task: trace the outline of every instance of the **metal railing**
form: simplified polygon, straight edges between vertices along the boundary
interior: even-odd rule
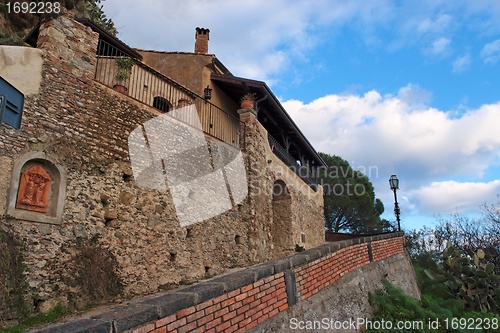
[[[270,134],[268,134],[268,141],[272,151],[275,155],[293,171],[308,185],[315,191],[317,191],[317,181],[308,176],[311,174],[309,168],[306,166],[301,166],[299,162],[289,154],[285,148]]]
[[[232,115],[204,99],[200,96],[136,59],[129,76],[126,80],[117,80],[118,67],[115,60],[126,56],[125,54],[111,45],[101,40],[98,47],[95,79],[105,85],[117,89],[117,84],[121,85],[127,95],[143,103],[156,108],[161,111],[166,112],[177,110],[175,117],[180,120],[199,128],[200,124],[204,132],[216,138],[239,148],[240,130],[240,123],[239,118]],[[190,112],[182,113],[182,107],[195,106],[198,114],[199,122]]]

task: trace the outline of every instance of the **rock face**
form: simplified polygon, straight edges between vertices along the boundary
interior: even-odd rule
[[[314,191],[282,163],[269,148],[266,131],[251,112],[242,112],[240,117],[245,137],[240,141],[246,143],[241,149],[246,175],[231,175],[231,167],[226,168],[225,177],[246,177],[248,193],[237,203],[232,196],[229,209],[201,222],[182,226],[179,221],[178,211],[170,189],[149,189],[139,186],[132,171],[128,141],[131,132],[159,114],[156,110],[108,88],[94,80],[98,35],[68,16],[42,22],[37,47],[43,54],[42,77],[39,91],[25,95],[22,124],[20,131],[4,125],[0,126],[0,225],[11,230],[26,244],[25,258],[28,269],[28,284],[35,290],[40,303],[51,304],[55,300],[81,308],[85,295],[75,270],[74,259],[82,257],[82,244],[91,239],[98,240],[96,258],[109,257],[113,265],[100,267],[98,262],[92,268],[114,270],[123,287],[123,297],[151,293],[181,282],[192,281],[223,273],[230,268],[243,267],[293,253],[297,244],[310,249],[324,242],[322,190]],[[47,212],[35,212],[23,218],[6,217],[9,199],[17,195],[17,185],[11,179],[33,166],[40,166],[50,174],[51,178]],[[217,144],[208,139],[209,155],[213,162]],[[40,156],[29,160],[16,170],[16,163],[27,156]],[[272,190],[278,184],[286,194],[285,200]],[[65,193],[57,206],[54,202],[57,193]],[[60,218],[53,210],[58,207],[63,208]],[[201,204],[194,209],[202,211],[208,208]],[[53,176],[60,169],[61,177]],[[43,219],[45,213],[53,219]],[[192,195],[188,189],[186,197]],[[48,164],[55,166],[47,169]]]

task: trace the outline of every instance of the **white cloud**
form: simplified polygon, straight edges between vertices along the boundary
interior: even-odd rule
[[[478,109],[468,111],[460,117],[452,117],[446,112],[419,104],[411,103],[407,96],[412,96],[412,88],[417,92],[413,96],[426,95],[425,91],[417,86],[408,85],[400,90],[400,96],[387,95],[383,96],[374,90],[361,95],[329,95],[315,100],[308,104],[297,101],[287,101],[283,104],[293,118],[318,150],[346,157],[372,165],[376,163],[383,166],[396,165],[414,165],[410,169],[418,168],[422,175],[448,176],[452,174],[458,175],[464,173],[480,176],[488,165],[487,161],[500,150],[500,138],[497,125],[500,121],[500,104],[485,105]]]
[[[458,73],[462,72],[466,70],[470,67],[472,60],[470,55],[466,54],[457,58],[453,63],[452,68],[453,73]]]
[[[416,106],[420,106],[427,105],[431,102],[432,98],[432,93],[422,88],[417,85],[409,83],[408,85],[399,89],[397,97],[403,102],[409,105]]]
[[[365,168],[376,167],[378,171],[370,177],[378,196],[390,207],[392,198],[387,190],[387,180],[392,173],[396,173],[404,185],[408,203],[404,208],[408,210],[417,208],[427,213],[449,212],[442,207],[477,207],[477,201],[485,201],[490,192],[500,193],[500,184],[496,181],[485,187],[481,187],[481,179],[492,164],[500,160],[500,137],[497,132],[500,122],[500,103],[488,105],[458,115],[446,112],[415,102],[414,96],[422,95],[424,100],[429,98],[425,90],[411,84],[400,89],[398,95],[382,95],[376,91],[370,91],[362,95],[329,95],[315,100],[308,104],[295,100],[282,102],[286,109],[314,146],[320,151],[340,156],[356,167]],[[449,182],[428,184],[431,180],[456,179],[457,176],[469,179],[478,179],[473,192],[465,193],[463,198],[457,194],[462,190],[467,191],[473,185]],[[448,192],[441,192],[440,201],[424,200],[425,193],[439,193],[438,189]],[[475,193],[477,200],[472,200],[468,206],[464,202],[473,195],[470,193]]]
[[[441,57],[445,57],[450,54],[451,50],[451,40],[447,38],[443,37],[442,37],[435,39],[426,50],[427,53],[433,56]]]
[[[441,14],[434,19],[425,17],[422,21],[418,22],[417,31],[422,34],[426,34],[430,33],[435,34],[440,34],[448,30],[450,26],[453,19],[450,15],[445,14]]]
[[[250,0],[243,2],[224,0],[201,1],[197,0],[174,1],[146,0],[142,1],[128,0],[107,0],[102,3],[107,16],[114,20],[120,32],[119,36],[128,44],[137,48],[171,51],[192,52],[194,48],[194,29],[198,26],[211,29],[209,52],[218,55],[221,61],[237,75],[267,81],[277,78],[284,69],[296,62],[308,62],[310,54],[319,46],[331,42],[347,26],[360,36],[364,43],[372,47],[395,49],[408,46],[417,48],[434,57],[448,57],[452,52],[452,36],[462,28],[469,28],[470,15],[487,15],[484,23],[495,27],[499,6],[473,4],[469,1],[454,2],[433,0],[406,3],[402,5],[389,0],[366,1],[317,0],[312,4],[306,1],[269,0]],[[493,53],[490,57],[487,46],[485,51],[485,61],[493,61],[498,58]],[[387,35],[389,31],[396,33]]]
[[[429,185],[413,190],[408,193],[411,198],[412,204],[419,209],[420,213],[431,214],[440,214],[447,215],[459,212],[466,212],[479,211],[479,207],[485,203],[493,203],[497,194],[500,193],[500,180],[496,180],[489,182],[461,182],[451,181],[433,182]]]
[[[500,59],[500,39],[498,39],[485,45],[481,51],[481,56],[484,62],[490,64],[496,64]]]

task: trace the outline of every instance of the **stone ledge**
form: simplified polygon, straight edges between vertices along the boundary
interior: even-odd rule
[[[327,244],[323,244],[318,247],[314,248],[319,252],[321,258],[325,256],[331,252],[332,252],[331,247]]]
[[[161,296],[143,301],[138,304],[145,304],[155,306],[160,319],[173,314],[180,310],[196,305],[197,296],[193,293],[188,293],[180,291],[178,292],[168,293]]]
[[[314,261],[322,257],[323,256],[322,254],[323,252],[318,249],[318,247],[311,249],[305,251],[301,253],[303,255],[307,255],[308,259],[309,262]]]
[[[112,322],[105,322],[101,320],[85,319],[86,320],[81,320],[64,324],[56,324],[45,327],[41,329],[29,331],[35,333],[66,333],[70,332],[79,333],[113,333]]]
[[[225,294],[225,285],[222,283],[212,283],[211,279],[210,281],[204,282],[183,288],[178,290],[179,292],[186,293],[191,293],[196,295],[196,304],[198,304]],[[229,274],[228,277],[233,274]]]
[[[271,263],[266,263],[251,267],[247,270],[251,271],[254,271],[256,274],[256,281],[257,281],[275,274],[275,268],[273,264]]]
[[[251,270],[243,270],[245,271],[240,271],[227,275],[226,275],[210,280],[210,282],[215,283],[219,283],[223,285],[225,293],[238,289],[242,287],[253,283],[257,281],[256,276],[256,272]]]
[[[157,311],[157,308],[153,306],[144,304],[128,304],[130,305],[117,306],[112,310],[98,315],[90,319],[95,319],[113,323],[114,332],[121,332],[158,319],[160,318]]]
[[[306,254],[300,253],[290,257],[290,262],[292,267],[296,267],[313,261],[315,260],[311,260],[309,256]]]
[[[271,262],[270,264],[272,264],[274,269],[274,274],[280,273],[292,268],[291,261],[291,257],[287,257],[283,259],[279,259]]]

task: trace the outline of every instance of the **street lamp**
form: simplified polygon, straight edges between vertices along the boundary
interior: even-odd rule
[[[399,181],[396,175],[391,175],[390,179],[389,180],[391,190],[393,190],[394,194],[394,200],[395,202],[394,211],[398,225],[398,231],[401,231],[400,224],[400,209],[398,205],[396,192],[399,187]]]
[[[212,96],[212,90],[209,86],[208,84],[207,86],[204,90],[204,96],[205,100],[210,100]]]

